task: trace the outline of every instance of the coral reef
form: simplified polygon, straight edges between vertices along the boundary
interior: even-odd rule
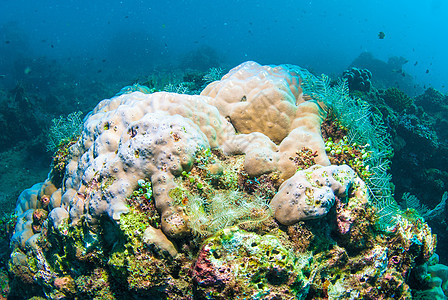
[[[430,121],[428,125],[434,128],[440,140],[447,140],[448,136],[448,122],[445,117],[448,110],[448,96],[441,93],[433,88],[429,88],[422,94],[415,98],[415,103],[423,109],[427,113],[426,118]]]
[[[156,92],[155,88],[150,89],[149,87],[142,85],[138,84],[140,83],[136,83],[130,86],[123,87],[115,96],[119,96],[125,94],[129,94],[137,91],[145,94],[149,94],[155,92]]]
[[[404,58],[394,56],[389,58],[387,62],[376,58],[369,52],[363,52],[351,63],[350,67],[355,67],[361,69],[367,69],[373,74],[371,81],[373,86],[382,89],[386,89],[392,87],[396,87],[403,91],[407,94],[413,96],[420,94],[424,88],[414,82],[413,76],[403,71],[403,65],[409,61]]]
[[[25,89],[21,84],[17,84],[17,86],[8,93],[0,92],[0,125],[3,129],[0,138],[0,150],[4,151],[19,143],[19,142],[26,141],[30,144],[36,143],[36,139],[45,131],[46,124],[45,120],[33,103],[32,99]]]
[[[425,110],[430,113],[435,113],[440,112],[440,110],[444,105],[446,106],[447,101],[447,96],[438,91],[431,87],[424,91],[424,93],[416,97],[415,100],[416,104],[425,107]]]
[[[299,171],[281,185],[279,191],[273,198],[271,202],[275,218],[281,223],[285,225],[290,225],[302,220],[306,220],[320,218],[328,213],[334,204],[336,196],[341,197],[345,196],[350,188],[356,189],[357,197],[362,198],[367,202],[367,190],[363,182],[356,176],[354,171],[346,165],[323,167],[317,165],[303,171]]]
[[[412,269],[427,262],[434,253],[436,241],[425,221],[410,210],[402,212],[392,198],[387,173],[388,137],[382,136],[382,123],[373,118],[365,104],[351,99],[344,84],[330,88],[328,78],[316,78],[304,69],[291,66],[262,66],[254,62],[246,62],[229,71],[221,80],[212,82],[198,96],[163,92],[142,93],[139,86],[126,87],[123,94],[102,101],[85,117],[80,137],[68,147],[62,144],[46,181],[22,192],[17,202],[15,231],[11,239],[12,252],[8,269],[13,277],[11,297],[27,298],[29,294],[56,299],[122,299],[131,297],[153,299],[322,299],[327,298],[406,299],[410,294],[407,278]],[[19,295],[20,285],[30,293]],[[386,207],[391,222],[384,221]]]
[[[353,91],[357,90],[358,91],[367,92],[371,89],[372,85],[371,81],[372,75],[372,74],[369,70],[365,69],[360,69],[353,67],[349,69],[344,71],[342,75],[342,78],[347,80],[348,85],[350,90]]]
[[[412,299],[447,299],[448,289],[448,267],[439,263],[439,258],[437,254],[435,254],[424,264],[420,265],[416,267],[414,273],[412,274],[415,281],[414,285],[417,287],[425,287],[420,290],[416,289]]]
[[[304,79],[302,83],[303,90],[314,99],[324,102],[328,109],[333,115],[330,120],[337,119],[337,122],[322,130],[323,134],[331,132],[337,133],[335,141],[341,138],[341,135],[346,130],[346,137],[342,136],[342,138],[346,141],[339,145],[345,153],[344,144],[350,143],[354,146],[349,148],[355,148],[359,145],[369,154],[359,167],[368,168],[369,176],[365,176],[360,174],[369,186],[369,197],[371,202],[377,207],[380,217],[379,224],[384,227],[390,227],[394,225],[394,215],[399,209],[397,204],[393,197],[393,190],[390,183],[391,178],[388,172],[391,157],[393,153],[387,128],[379,115],[373,112],[368,103],[360,99],[350,97],[347,83],[344,81],[339,81],[336,85],[332,86],[328,76],[322,74],[321,78],[317,78],[306,70],[299,67],[286,65],[288,69],[297,73]],[[356,153],[352,153],[358,160],[363,157],[356,157]],[[323,125],[330,125],[324,122]],[[328,143],[325,148],[328,149]]]
[[[210,68],[207,73],[203,76],[203,80],[205,81],[206,84],[212,83],[211,82],[220,80],[223,75],[224,75],[224,71],[222,68],[218,67],[219,68]]]
[[[286,248],[278,237],[271,235],[259,235],[243,231],[236,227],[231,227],[223,230],[205,241],[192,268],[192,277],[195,290],[199,298],[228,299],[240,298],[251,299],[305,299],[309,288],[309,282],[303,274],[303,270],[311,257],[305,253],[298,257]]]
[[[445,192],[442,197],[441,201],[437,205],[437,206],[432,209],[428,208],[425,204],[421,204],[418,198],[414,195],[408,193],[404,193],[402,197],[402,201],[401,203],[402,207],[409,209],[415,209],[421,217],[422,216],[425,220],[439,220],[443,221],[444,216],[443,215],[446,209],[446,203],[448,199],[448,192]]]
[[[409,108],[412,104],[414,100],[405,94],[405,93],[394,87],[386,90],[385,91],[383,97],[387,104],[391,107],[397,111],[402,111],[407,108]]]
[[[82,112],[76,112],[70,114],[66,117],[61,116],[52,120],[52,124],[49,131],[49,137],[47,147],[47,151],[54,152],[59,147],[61,143],[69,143],[69,141],[73,139],[80,134],[82,123],[81,117]]]
[[[394,190],[398,199],[408,193],[415,195],[421,204],[428,208],[433,208],[437,207],[442,196],[447,191],[448,169],[448,148],[446,113],[448,107],[442,103],[446,96],[430,87],[422,95],[415,97],[415,101],[405,110],[399,111],[392,108],[383,100],[385,91],[374,91],[360,96],[377,108],[384,121],[388,126],[395,155],[391,159],[391,174],[394,179]],[[446,208],[439,207],[440,215],[434,218],[432,214],[427,215],[428,211],[419,206],[419,210],[438,236],[438,249],[444,252],[448,245],[446,219]],[[444,256],[439,259],[446,264],[448,259]]]

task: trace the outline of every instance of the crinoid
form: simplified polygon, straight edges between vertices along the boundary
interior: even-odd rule
[[[227,227],[244,223],[250,223],[254,225],[267,219],[271,214],[270,208],[265,199],[257,195],[250,196],[239,191],[232,191],[218,193],[212,198],[207,200],[197,196],[192,197],[187,203],[186,210],[188,217],[190,227],[195,235],[203,237],[209,236],[222,229]]]

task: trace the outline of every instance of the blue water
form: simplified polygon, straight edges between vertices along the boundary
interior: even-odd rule
[[[351,66],[366,67],[372,72],[375,87],[382,90],[395,85],[412,97],[422,94],[429,86],[448,94],[448,0],[387,0],[267,1],[239,0],[180,1],[158,0],[147,1],[131,0],[115,1],[93,0],[0,0],[0,169],[0,215],[13,210],[18,194],[24,189],[46,178],[52,154],[44,151],[52,119],[76,111],[87,113],[102,99],[112,97],[125,86],[148,82],[149,76],[159,74],[188,74],[188,70],[196,70],[200,77],[211,67],[222,67],[225,71],[251,59],[261,64],[294,64],[308,69],[315,74],[324,73],[335,79]],[[415,136],[404,130],[401,126],[402,141],[395,142],[396,157],[392,163],[398,201],[404,192],[410,191],[431,209],[436,206],[447,186],[446,138],[439,139],[445,152],[429,147],[428,140],[419,139],[410,143]],[[438,130],[439,137],[448,131],[448,121],[440,107],[446,109],[445,102],[432,108],[424,100],[420,104],[435,118],[429,123],[409,124],[416,128],[422,124]],[[448,264],[448,241],[445,219],[434,227],[439,237],[438,252],[443,263]],[[0,272],[9,256],[6,243],[0,234]],[[415,120],[423,115],[423,109],[396,113],[407,121],[411,115]],[[372,58],[358,66],[360,54]],[[384,85],[377,85],[377,79]]]
[[[15,63],[25,58],[32,60],[43,56],[72,67],[77,73],[93,75],[114,72],[116,76],[130,77],[159,68],[195,67],[184,58],[189,53],[199,50],[208,53],[209,60],[205,62],[196,61],[197,67],[205,69],[215,64],[226,64],[229,68],[247,60],[254,60],[262,64],[297,64],[308,68],[317,73],[326,73],[333,76],[339,76],[361,52],[367,51],[385,61],[392,56],[401,56],[409,60],[403,67],[403,71],[413,76],[417,84],[427,87],[432,86],[442,91],[447,92],[446,79],[448,75],[448,40],[445,35],[448,30],[448,3],[442,0],[412,1],[241,1],[234,0],[220,1],[97,1],[1,0],[0,8],[0,85],[13,85],[26,66]],[[385,32],[384,40],[378,38],[378,32]]]

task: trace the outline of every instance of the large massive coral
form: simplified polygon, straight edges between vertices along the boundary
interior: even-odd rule
[[[247,62],[233,69],[219,81],[214,82],[207,86],[201,94],[212,97],[212,103],[218,108],[219,112],[231,122],[237,132],[246,133],[259,132],[269,137],[271,141],[279,146],[273,149],[280,152],[276,155],[266,153],[266,149],[261,149],[256,153],[267,162],[264,168],[252,175],[261,175],[262,172],[280,170],[284,179],[291,177],[295,172],[295,167],[289,159],[299,149],[306,147],[316,152],[316,162],[322,165],[330,165],[329,161],[325,153],[323,141],[320,132],[320,125],[327,115],[321,105],[314,101],[305,101],[299,82],[301,80],[298,75],[281,67],[261,66],[253,62]]]
[[[277,299],[285,297],[305,298],[308,293],[316,298],[334,295],[341,299],[364,295],[377,282],[385,284],[374,292],[385,296],[395,291],[397,298],[409,296],[404,279],[416,260],[423,264],[434,252],[435,241],[428,227],[420,219],[404,216],[388,236],[375,236],[375,209],[369,204],[367,186],[349,166],[330,166],[320,128],[327,115],[325,103],[303,95],[300,75],[284,67],[261,66],[253,62],[247,62],[233,69],[219,81],[213,82],[199,95],[182,95],[163,92],[148,94],[136,92],[101,101],[85,119],[81,136],[70,148],[64,162],[50,172],[47,180],[23,192],[19,198],[16,211],[18,218],[11,244],[13,249],[9,268],[19,282],[24,282],[51,298],[119,298],[131,294],[175,299],[206,298],[228,298]],[[317,165],[297,173],[297,161],[305,161]],[[335,268],[349,262],[342,272],[348,273],[341,278]],[[360,290],[355,292],[341,292],[354,285]],[[402,231],[403,226],[414,235],[408,236]],[[387,284],[387,278],[393,278],[395,285]],[[363,255],[372,259],[363,263]],[[94,285],[101,278],[103,285]],[[309,259],[314,253],[318,259]]]

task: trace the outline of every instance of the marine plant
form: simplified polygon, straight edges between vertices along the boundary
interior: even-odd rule
[[[207,72],[203,77],[203,79],[205,82],[205,84],[208,84],[214,81],[219,80],[220,80],[224,73],[224,69],[220,67],[215,67],[217,68],[210,68]]]
[[[52,119],[52,124],[49,130],[47,145],[47,151],[54,152],[60,145],[64,143],[68,143],[77,136],[81,133],[82,123],[81,117],[82,113],[81,111],[71,113],[67,116],[60,116],[57,118]]]
[[[333,165],[341,165],[345,164],[350,166],[354,170],[356,171],[358,175],[364,180],[368,179],[372,174],[369,170],[370,166],[365,163],[370,157],[370,152],[366,150],[367,146],[361,146],[356,143],[349,143],[347,135],[343,135],[341,138],[336,136],[333,138],[330,136],[327,137],[325,143],[325,148],[330,161]],[[346,133],[346,130],[342,129],[342,132]],[[337,125],[337,121],[332,121],[336,122]]]

